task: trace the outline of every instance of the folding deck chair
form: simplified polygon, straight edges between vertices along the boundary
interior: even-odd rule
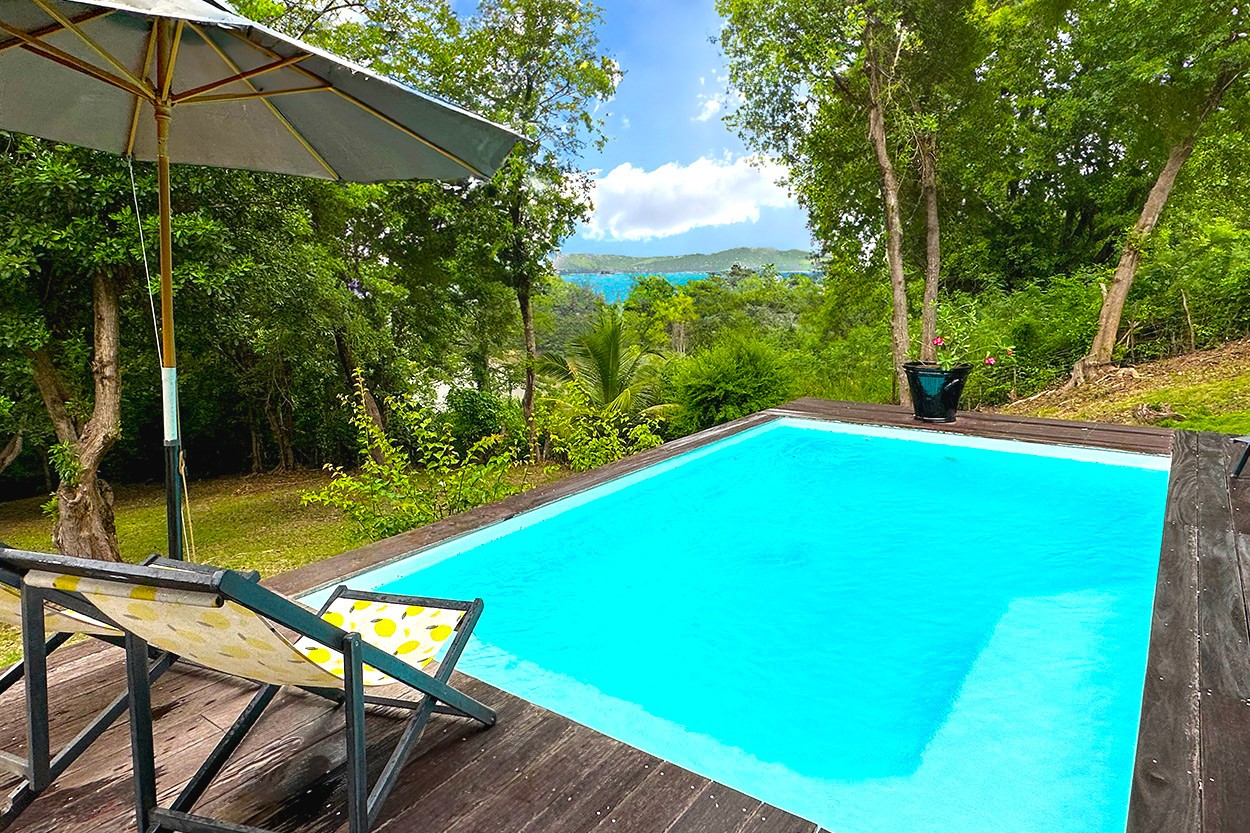
[[[94,605],[125,630],[139,833],[158,830],[244,832],[257,830],[190,813],[282,686],[293,686],[346,706],[348,820],[351,833],[368,831],[433,713],[468,717],[489,726],[495,722],[495,712],[447,683],[480,614],[482,603],[371,593],[338,587],[318,612],[228,570],[192,572],[64,559],[53,568],[31,569],[24,580],[25,595],[73,594]],[[157,807],[149,674],[145,673],[148,644],[212,669],[264,684],[181,793],[168,808]],[[392,754],[371,792],[367,785],[364,707],[369,702],[412,712]],[[424,696],[415,701],[365,695],[364,687],[400,682]],[[438,662],[433,674],[422,670]],[[296,634],[289,640],[279,629]]]
[[[0,674],[0,695],[25,678],[27,749],[25,758],[0,750],[0,769],[19,775],[23,779],[9,795],[0,809],[0,829],[7,828],[28,805],[87,750],[127,709],[128,693],[122,693],[100,712],[63,748],[53,755],[50,746],[49,695],[47,673],[47,657],[76,634],[84,634],[119,647],[124,645],[123,632],[98,611],[79,599],[65,596],[40,602],[24,598],[21,591],[21,576],[24,570],[5,563],[4,555],[13,551],[0,543],[0,622],[20,629],[23,635],[23,658]],[[158,659],[148,672],[153,680],[169,667],[172,656]]]

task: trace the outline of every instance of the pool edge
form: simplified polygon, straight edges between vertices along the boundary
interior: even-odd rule
[[[945,432],[1056,445],[1078,446],[1174,456],[1171,478],[1182,484],[1202,479],[1217,492],[1222,481],[1231,536],[1236,535],[1232,559],[1244,614],[1246,597],[1240,571],[1250,567],[1250,527],[1235,533],[1226,455],[1219,457],[1227,437],[1148,427],[1094,424],[977,413],[963,414],[954,425],[931,426],[915,423],[908,410],[892,406],[801,399],[680,439],[631,457],[325,560],[268,580],[267,584],[288,593],[305,593],[334,584],[459,536],[779,418],[790,417]],[[1205,760],[1202,755],[1200,713],[1204,663],[1197,644],[1200,624],[1211,617],[1202,615],[1197,566],[1203,555],[1194,532],[1201,517],[1221,514],[1202,508],[1200,490],[1169,485],[1164,536],[1154,604],[1141,718],[1129,806],[1128,833],[1163,831],[1202,831],[1206,833],[1237,829],[1237,815],[1226,815],[1223,823],[1207,824],[1202,791]],[[1227,758],[1241,762],[1232,748],[1238,741],[1250,763],[1250,707],[1223,743]],[[1186,640],[1172,617],[1175,610],[1192,613],[1192,639]],[[1244,634],[1235,667],[1250,669],[1250,654]],[[1250,788],[1242,788],[1227,803],[1250,808]],[[1160,667],[1165,668],[1166,691],[1157,686]],[[1204,458],[1197,453],[1200,443],[1210,451]],[[1218,665],[1221,657],[1213,656],[1208,664]],[[1192,451],[1192,475],[1186,456]],[[1249,489],[1243,500],[1250,510]],[[1250,688],[1250,673],[1242,683]]]

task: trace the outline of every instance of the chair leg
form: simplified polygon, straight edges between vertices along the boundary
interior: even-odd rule
[[[276,685],[265,685],[257,693],[219,742],[217,746],[171,805],[170,809],[177,812],[190,812],[196,803],[259,719],[280,688]]]
[[[133,770],[136,804],[136,817],[138,833],[149,833],[153,828],[151,821],[152,812],[157,806],[157,794],[151,702],[151,687],[148,669],[148,650],[146,642],[127,632],[125,642]]]
[[[427,696],[422,704],[409,718],[388,762],[368,798],[368,822],[371,827],[375,822],[382,806],[386,801],[413,749],[419,741],[434,711],[434,700]]]
[[[1247,463],[1247,460],[1250,459],[1250,444],[1247,444],[1232,475],[1233,478],[1239,478]]]
[[[27,779],[33,792],[38,793],[47,788],[51,781],[48,700],[47,661],[47,643],[45,633],[44,602],[43,593],[37,588],[23,586],[21,593],[23,652],[26,682],[25,690],[28,742],[28,766]]]
[[[356,633],[349,633],[343,640],[342,647],[346,701],[345,717],[346,721],[348,814],[349,833],[367,833],[369,826],[365,725],[365,708],[360,636]]]
[[[117,697],[103,710],[68,744],[51,760],[51,775],[54,780],[67,768],[127,710],[129,699],[128,690]],[[161,676],[172,665],[176,658],[172,654],[161,653],[148,669],[148,677],[149,685]]]

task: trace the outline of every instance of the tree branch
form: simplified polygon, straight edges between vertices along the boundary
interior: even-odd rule
[[[20,428],[0,452],[0,474],[21,454],[23,446],[23,433]]]
[[[67,406],[72,397],[59,371],[53,362],[45,347],[28,352],[32,362],[34,381],[39,390],[58,440],[63,444],[74,445],[79,441],[77,424],[70,414]]]

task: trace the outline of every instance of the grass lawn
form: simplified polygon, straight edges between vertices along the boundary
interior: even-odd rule
[[[1146,424],[1199,431],[1250,434],[1250,341],[1237,341],[1218,348],[1140,365],[1075,389],[1053,389],[1002,408],[1005,412],[1035,416],[1128,424]]]
[[[256,569],[266,578],[345,551],[356,545],[337,510],[318,506],[301,506],[300,493],[323,486],[330,477],[320,470],[278,474],[224,477],[190,483],[190,507],[195,561],[229,568]],[[120,550],[124,561],[137,562],[156,552],[166,552],[164,494],[162,485],[121,486],[115,488],[115,515]],[[52,551],[52,519],[40,510],[46,496],[0,503],[0,541],[24,549]],[[0,666],[20,658],[20,636],[16,630],[0,626]],[[526,475],[531,484],[558,478],[563,471],[535,469]]]

